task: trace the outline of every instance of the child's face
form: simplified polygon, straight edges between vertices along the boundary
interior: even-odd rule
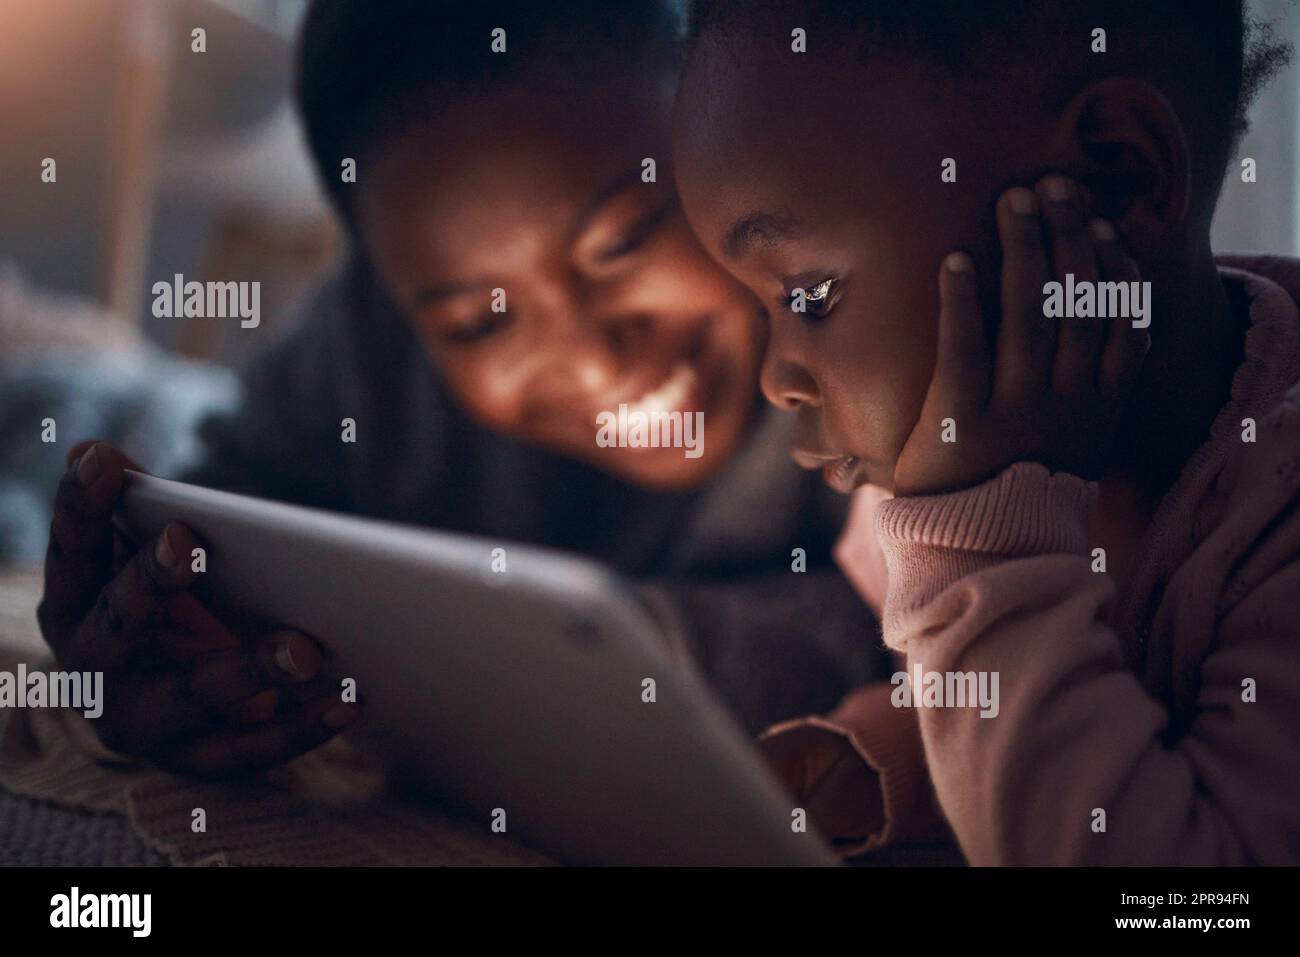
[[[682,203],[694,228],[715,257],[759,296],[769,315],[770,336],[762,373],[762,388],[771,402],[798,413],[793,455],[806,467],[822,469],[830,483],[844,492],[865,481],[891,489],[895,461],[917,419],[932,372],[937,323],[939,264],[948,252],[965,249],[987,277],[998,259],[992,209],[999,190],[1043,160],[1015,144],[1042,142],[1047,123],[1009,110],[990,121],[992,107],[971,102],[915,65],[889,58],[863,65],[846,53],[807,55],[724,46],[706,36],[693,55],[678,95],[675,152]],[[783,301],[796,287],[806,290],[806,312],[797,315]],[[957,182],[942,182],[941,163],[948,156],[957,160]]]
[[[763,329],[749,292],[716,265],[694,238],[677,203],[670,157],[671,83],[649,70],[611,80],[598,92],[549,93],[526,81],[489,96],[462,96],[424,128],[389,140],[358,168],[358,219],[364,244],[386,289],[414,326],[461,406],[485,426],[591,464],[645,487],[669,489],[695,485],[727,463],[754,411]],[[683,448],[599,447],[597,414],[636,409],[703,413],[703,456],[687,457]],[[643,158],[654,158],[656,183],[642,182]],[[505,311],[492,311],[496,289],[503,290]]]

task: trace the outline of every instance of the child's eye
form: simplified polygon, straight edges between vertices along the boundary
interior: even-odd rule
[[[806,296],[806,302],[824,304],[829,301],[829,296],[834,284],[834,279],[826,279],[816,285],[807,291]]]
[[[833,278],[827,278],[815,284],[803,289],[803,315],[817,319],[825,317],[833,307],[839,282]],[[785,308],[798,313],[797,304],[799,298],[796,291],[783,295],[781,301]]]

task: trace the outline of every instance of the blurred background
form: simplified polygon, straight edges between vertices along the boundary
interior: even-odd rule
[[[264,336],[235,335],[227,323],[172,323],[152,318],[148,286],[179,271],[188,279],[236,278],[262,281],[262,314],[271,321],[330,262],[336,234],[310,170],[291,105],[292,41],[307,0],[0,0],[0,114],[4,119],[4,146],[0,158],[0,258],[16,265],[27,281],[41,288],[84,296],[134,322],[152,341],[187,356],[237,363]],[[44,184],[38,176],[45,156],[57,159],[57,184]],[[206,53],[191,51],[193,28],[206,31]]]
[[[37,563],[43,554],[50,497],[69,447],[80,438],[97,435],[123,447],[147,468],[166,474],[183,467],[198,453],[192,428],[205,413],[236,402],[234,372],[289,325],[303,296],[329,269],[339,253],[339,231],[315,181],[291,104],[293,40],[307,0],[0,0],[0,472],[0,563]],[[152,316],[152,284],[180,273],[187,280],[260,281],[261,326],[252,330],[225,319],[178,323]],[[55,182],[41,181],[45,158],[55,159]],[[195,52],[193,30],[202,28],[204,52]]]
[[[117,442],[154,471],[177,469],[195,452],[190,430],[202,413],[235,402],[234,371],[296,317],[295,305],[340,255],[340,232],[315,182],[291,105],[293,39],[307,0],[0,0],[0,484],[0,561],[37,561],[43,553],[49,494],[70,443],[92,434]],[[1238,153],[1256,159],[1259,182],[1246,185],[1229,172],[1215,228],[1216,248],[1300,253],[1300,70],[1293,64],[1261,94],[1252,111],[1253,128]],[[260,281],[262,325],[255,331],[229,320],[177,323],[151,316],[151,285],[180,273],[188,280]],[[1289,0],[1256,0],[1252,11],[1293,42],[1300,40],[1300,5]],[[42,161],[56,160],[56,182],[41,182]],[[204,30],[205,53],[192,50],[194,29]]]

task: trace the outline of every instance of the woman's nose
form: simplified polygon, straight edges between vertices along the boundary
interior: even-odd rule
[[[543,347],[549,354],[549,374],[558,390],[574,398],[581,396],[598,400],[610,393],[616,386],[626,360],[616,338],[610,335],[601,323],[575,311],[553,327]]]
[[[663,347],[664,332],[651,314],[628,305],[602,288],[594,288],[578,280],[556,288],[546,303],[549,313],[546,324],[549,332],[545,346],[551,357],[551,369],[559,371],[565,390],[599,400],[615,392],[628,370],[654,357]]]
[[[584,344],[576,347],[569,354],[568,364],[574,385],[583,392],[592,396],[602,395],[610,390],[617,378],[618,364],[614,355],[608,347],[601,345]]]

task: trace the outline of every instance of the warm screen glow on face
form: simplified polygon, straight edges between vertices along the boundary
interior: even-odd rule
[[[682,488],[701,482],[730,460],[756,408],[761,331],[752,298],[699,247],[679,208],[668,145],[671,91],[659,86],[560,98],[519,90],[489,98],[467,98],[441,115],[434,127],[387,142],[371,162],[374,172],[359,194],[363,237],[383,282],[410,319],[457,399],[472,416],[494,429],[581,460],[649,488]],[[665,444],[640,440],[636,432],[601,429],[612,421],[656,423],[662,417],[677,438]],[[702,435],[690,449],[684,425],[700,419]],[[440,147],[449,140],[458,143],[454,153]]]

